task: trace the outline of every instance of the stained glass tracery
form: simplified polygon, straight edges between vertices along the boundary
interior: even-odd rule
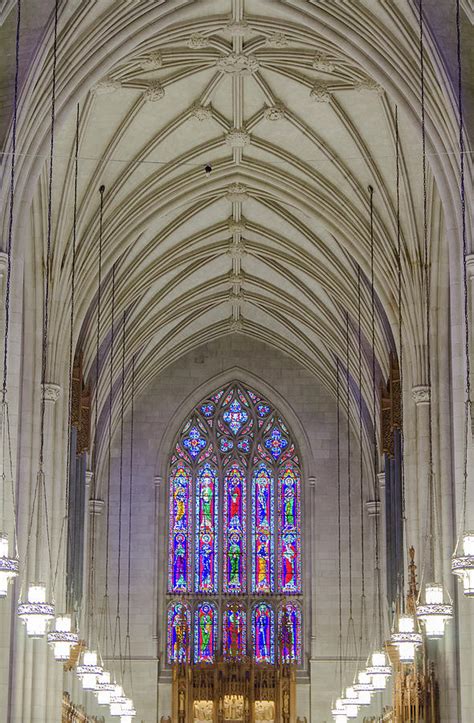
[[[177,596],[186,595],[185,600],[170,604],[167,615],[169,664],[185,662],[192,658],[197,663],[211,663],[219,653],[228,659],[238,659],[250,653],[260,663],[289,662],[301,662],[301,611],[296,602],[302,590],[301,529],[301,481],[298,456],[287,425],[270,404],[260,395],[234,382],[203,400],[190,415],[183,426],[171,458],[170,485],[168,591]],[[266,595],[265,600],[252,604],[249,595]],[[294,596],[277,604],[276,594]],[[220,593],[233,596],[221,601]]]

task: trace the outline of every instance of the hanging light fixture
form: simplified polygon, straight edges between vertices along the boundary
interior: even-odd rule
[[[416,649],[422,644],[422,635],[415,630],[415,620],[413,616],[405,614],[399,616],[398,625],[398,632],[393,633],[391,637],[391,642],[397,647],[399,654],[400,662],[405,663],[412,663],[415,658]]]
[[[110,716],[115,717],[120,717],[122,714],[123,707],[127,699],[124,695],[124,692],[122,686],[118,684],[114,685],[114,690],[111,694],[110,699],[110,706],[109,708]]]
[[[70,615],[61,615],[56,618],[54,631],[49,632],[47,637],[48,643],[52,646],[55,660],[58,661],[64,661],[69,660],[72,647],[76,646],[79,639],[78,634],[72,631],[72,620]]]
[[[470,597],[474,596],[474,531],[464,532],[462,539],[462,550],[463,554],[460,556],[455,555],[452,559],[452,568],[453,574],[457,575],[462,580],[464,595]]]
[[[0,533],[0,598],[6,597],[8,590],[9,582],[17,576],[19,566],[18,559],[12,558],[9,557],[9,552],[8,537],[5,533]]]
[[[439,639],[443,637],[445,624],[453,618],[453,605],[444,603],[443,585],[436,583],[427,583],[425,587],[425,603],[417,606],[417,617],[424,623],[426,636],[430,639]]]
[[[54,606],[46,602],[46,586],[41,583],[29,585],[28,591],[27,602],[18,604],[18,615],[25,624],[28,637],[34,639],[44,637],[50,620],[54,618]]]
[[[110,701],[111,695],[115,689],[115,685],[111,681],[111,674],[107,671],[103,671],[97,679],[95,691],[96,691],[97,699],[99,705],[110,705]]]
[[[121,718],[120,723],[132,723],[132,719],[136,716],[136,710],[134,709],[133,702],[131,699],[126,698],[124,703],[122,707]]]
[[[458,106],[459,128],[460,180],[460,190],[463,254],[463,297],[464,327],[465,384],[464,437],[463,482],[461,522],[461,533],[458,538],[452,559],[452,571],[462,582],[464,595],[468,597],[474,597],[474,531],[468,531],[466,522],[468,483],[469,472],[468,455],[471,421],[471,371],[469,303],[467,261],[468,252],[466,222],[465,179],[464,156],[464,141],[462,73],[460,0],[456,0],[457,57],[458,75]],[[457,553],[461,546],[461,554]]]
[[[335,707],[331,711],[333,718],[336,723],[347,723],[348,718],[347,715],[346,710],[342,702],[342,698],[338,698],[335,703]]]
[[[343,705],[348,719],[353,719],[357,718],[358,714],[358,695],[352,686],[345,688],[345,696],[342,700],[342,705]]]
[[[77,674],[81,681],[84,690],[96,690],[98,678],[103,672],[102,668],[98,663],[97,655],[96,651],[87,651],[84,652],[82,665],[77,666],[76,670]]]
[[[388,665],[386,653],[382,651],[375,651],[371,657],[371,665],[367,667],[366,672],[371,678],[373,687],[375,691],[385,690],[388,678],[391,676],[391,667]]]
[[[353,684],[353,688],[356,692],[358,696],[358,705],[361,706],[371,705],[372,694],[374,690],[370,675],[365,671],[359,671],[357,678],[357,683]]]

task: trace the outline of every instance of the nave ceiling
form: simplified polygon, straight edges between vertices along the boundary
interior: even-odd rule
[[[344,359],[345,314],[348,310],[352,328],[357,320],[357,265],[363,273],[363,334],[366,345],[370,343],[370,263],[368,185],[374,185],[375,272],[378,307],[376,331],[377,359],[384,378],[388,373],[388,353],[397,339],[397,299],[395,149],[395,105],[398,101],[401,148],[401,223],[406,352],[414,377],[423,375],[421,179],[421,146],[416,87],[403,97],[401,73],[417,78],[416,17],[408,3],[303,3],[295,1],[237,0],[174,2],[93,3],[82,9],[79,3],[60,16],[57,131],[55,144],[50,347],[50,378],[63,378],[68,349],[61,342],[68,334],[74,181],[75,103],[80,103],[76,339],[84,353],[85,372],[93,378],[96,346],[99,209],[99,186],[105,184],[102,264],[101,363],[105,369],[110,348],[112,266],[116,276],[116,335],[125,312],[128,328],[126,366],[135,355],[137,388],[144,389],[154,376],[190,350],[233,333],[247,334],[292,356],[334,392],[336,355]],[[36,168],[39,176],[31,196],[30,237],[35,239],[34,262],[28,272],[34,284],[41,284],[41,258],[46,243],[47,191],[47,111],[51,78],[46,70],[25,88],[35,106],[20,131],[37,142],[36,160],[20,159],[19,178]],[[431,257],[443,257],[443,196],[454,192],[448,179],[440,192],[436,179],[455,158],[443,158],[438,149],[457,133],[452,112],[445,112],[448,92],[435,81],[432,46],[427,58],[428,102],[431,118],[444,118],[438,129],[428,128],[430,162],[436,169],[428,184]],[[369,356],[364,365],[364,396],[370,401],[371,368]],[[352,376],[357,379],[356,328],[352,333]],[[107,407],[108,382],[99,389],[101,410]],[[355,38],[364,36],[373,56],[362,45],[355,54]],[[115,380],[120,378],[120,354],[115,354]],[[38,53],[38,63],[49,69],[48,57]],[[340,35],[341,23],[347,30],[347,39]]]

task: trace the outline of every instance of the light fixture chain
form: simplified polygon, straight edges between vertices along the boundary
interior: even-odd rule
[[[21,17],[21,0],[17,0],[17,14],[15,48],[15,69],[12,132],[12,152],[11,159],[10,192],[7,246],[7,268],[5,302],[4,341],[3,358],[3,380],[2,393],[3,403],[5,404],[7,397],[8,369],[8,349],[10,318],[10,308],[12,265],[13,228],[15,179],[18,107],[19,71],[19,60]]]
[[[336,422],[337,450],[337,492],[338,514],[338,590],[339,612],[339,687],[342,692],[342,659],[343,655],[342,636],[342,555],[341,532],[341,466],[340,443],[340,368],[339,359],[336,357],[336,403],[337,407]]]
[[[347,418],[347,489],[348,511],[348,530],[349,536],[348,553],[349,575],[349,620],[351,621],[353,617],[352,563],[352,487],[351,464],[351,439],[350,416],[350,374],[349,370],[350,358],[349,319],[349,313],[346,311],[346,396]]]
[[[463,286],[465,353],[466,375],[466,394],[464,422],[464,448],[463,471],[462,516],[461,518],[462,528],[461,532],[466,530],[467,497],[468,485],[468,475],[469,469],[468,465],[469,431],[471,423],[471,376],[470,353],[470,327],[467,261],[468,251],[467,244],[466,211],[465,189],[464,132],[462,87],[461,34],[460,0],[456,0],[456,26],[457,48],[458,92],[459,144],[460,164],[460,193],[462,236],[463,264]]]
[[[131,657],[130,619],[131,597],[131,572],[132,550],[132,526],[134,485],[133,487],[134,470],[133,466],[134,462],[134,424],[135,402],[135,357],[133,355],[131,365],[131,410],[130,433],[130,460],[129,483],[129,498],[128,521],[128,549],[127,572],[127,610],[126,633],[125,648],[124,667],[128,659],[129,663],[129,673],[132,699],[133,697],[133,681]],[[125,669],[123,676],[125,678]]]
[[[365,534],[364,503],[363,482],[364,478],[363,471],[363,431],[362,390],[362,326],[361,318],[362,314],[361,291],[361,269],[358,265],[357,276],[357,306],[358,328],[358,378],[359,394],[358,405],[359,427],[359,493],[361,540],[361,616],[360,629],[359,654],[362,655],[364,636],[367,631],[365,629],[366,621],[364,617],[365,613]]]

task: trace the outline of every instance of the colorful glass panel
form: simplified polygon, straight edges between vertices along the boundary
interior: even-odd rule
[[[267,404],[263,403],[259,403],[256,408],[258,416],[262,418],[268,416],[271,410],[271,407]]]
[[[193,459],[200,454],[201,451],[206,447],[207,443],[206,439],[203,436],[197,426],[193,426],[189,431],[188,436],[183,439],[183,445],[192,457]]]
[[[301,551],[300,528],[300,477],[294,465],[288,465],[280,471],[278,501],[279,531],[279,588],[281,592],[288,594],[301,593]]]
[[[168,661],[170,664],[177,663],[184,663],[189,662],[190,652],[190,626],[191,618],[188,606],[181,603],[177,603],[169,607],[168,614],[167,639]]]
[[[196,481],[196,512],[195,573],[195,586],[196,592],[207,593],[217,592],[217,577],[218,559],[217,555],[218,549],[217,545],[218,535],[218,480],[215,468],[207,462],[199,469]]]
[[[223,588],[225,593],[244,593],[246,585],[246,483],[246,477],[243,470],[238,464],[234,464],[227,470],[224,482],[224,572]]]
[[[225,453],[229,452],[233,449],[234,445],[233,441],[227,438],[223,437],[220,440],[219,447],[220,445],[220,450]]]
[[[229,660],[241,660],[246,654],[246,613],[244,608],[236,605],[225,607],[223,619],[223,649],[224,657]]]
[[[223,419],[233,433],[235,436],[249,418],[248,413],[242,406],[238,399],[233,399],[228,409],[224,410]]]
[[[261,463],[254,472],[252,482],[252,518],[253,522],[252,537],[252,592],[267,593],[274,591],[274,480],[270,470],[266,464]]]
[[[298,606],[291,604],[287,604],[280,609],[278,617],[279,639],[279,658],[282,663],[301,663],[301,612]]]
[[[271,454],[276,461],[279,458],[281,454],[288,445],[288,441],[282,434],[281,430],[276,426],[272,431],[269,437],[264,441],[265,447]]]
[[[201,409],[201,413],[207,418],[211,417],[214,413],[215,409],[215,405],[209,402],[202,404],[200,408]]]
[[[272,608],[269,604],[263,602],[255,605],[252,616],[252,630],[253,650],[254,658],[257,663],[268,663],[272,664],[275,662],[274,629],[274,612]]]
[[[194,640],[194,663],[212,663],[214,658],[217,634],[217,614],[215,604],[204,602],[197,606],[195,613]]]
[[[174,471],[170,480],[170,513],[169,566],[169,592],[187,592],[189,588],[190,545],[191,517],[190,499],[191,491],[191,478],[190,471],[181,464]]]

